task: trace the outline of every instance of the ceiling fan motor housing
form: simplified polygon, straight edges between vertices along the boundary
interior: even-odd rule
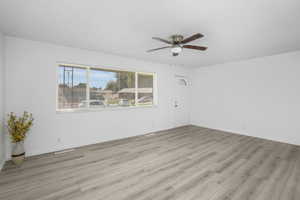
[[[169,38],[173,41],[173,44],[177,44],[181,43],[181,41],[185,38],[181,35],[173,35]]]

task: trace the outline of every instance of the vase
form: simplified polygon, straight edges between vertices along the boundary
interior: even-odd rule
[[[20,166],[23,162],[25,158],[25,155],[24,142],[22,141],[14,143],[13,142],[12,155],[12,160],[15,165]]]

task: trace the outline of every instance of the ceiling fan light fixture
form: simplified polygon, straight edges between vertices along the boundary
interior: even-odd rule
[[[177,54],[181,52],[182,52],[182,47],[180,46],[175,46],[171,48],[171,52]]]
[[[205,36],[199,33],[197,33],[189,37],[185,38],[181,35],[175,34],[177,35],[171,35],[169,39],[169,40],[164,39],[157,37],[153,37],[153,39],[164,43],[168,44],[168,46],[166,46],[158,48],[148,50],[147,52],[151,52],[164,49],[169,48],[173,56],[177,56],[183,51],[183,47],[185,49],[191,49],[195,50],[204,51],[208,48],[203,46],[192,45],[186,44],[190,42],[198,39],[203,37]]]

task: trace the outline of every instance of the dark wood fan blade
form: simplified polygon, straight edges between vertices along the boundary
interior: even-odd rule
[[[199,50],[204,51],[208,48],[206,47],[200,46],[190,45],[184,45],[181,47],[185,48]]]
[[[148,50],[147,52],[151,52],[163,49],[170,48],[173,46],[166,46],[164,47],[153,49]]]
[[[152,39],[160,41],[168,44],[172,44],[172,42],[161,38],[156,37],[152,37]]]
[[[200,38],[204,36],[205,35],[203,35],[199,33],[195,34],[194,35],[189,37],[185,39],[180,43],[184,44]]]

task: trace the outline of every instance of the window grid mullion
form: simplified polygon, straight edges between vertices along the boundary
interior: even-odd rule
[[[87,108],[90,108],[90,67],[87,67],[86,70],[87,70],[86,77],[87,81],[86,90],[86,96]]]
[[[135,106],[139,105],[138,104],[138,72],[135,72]]]

